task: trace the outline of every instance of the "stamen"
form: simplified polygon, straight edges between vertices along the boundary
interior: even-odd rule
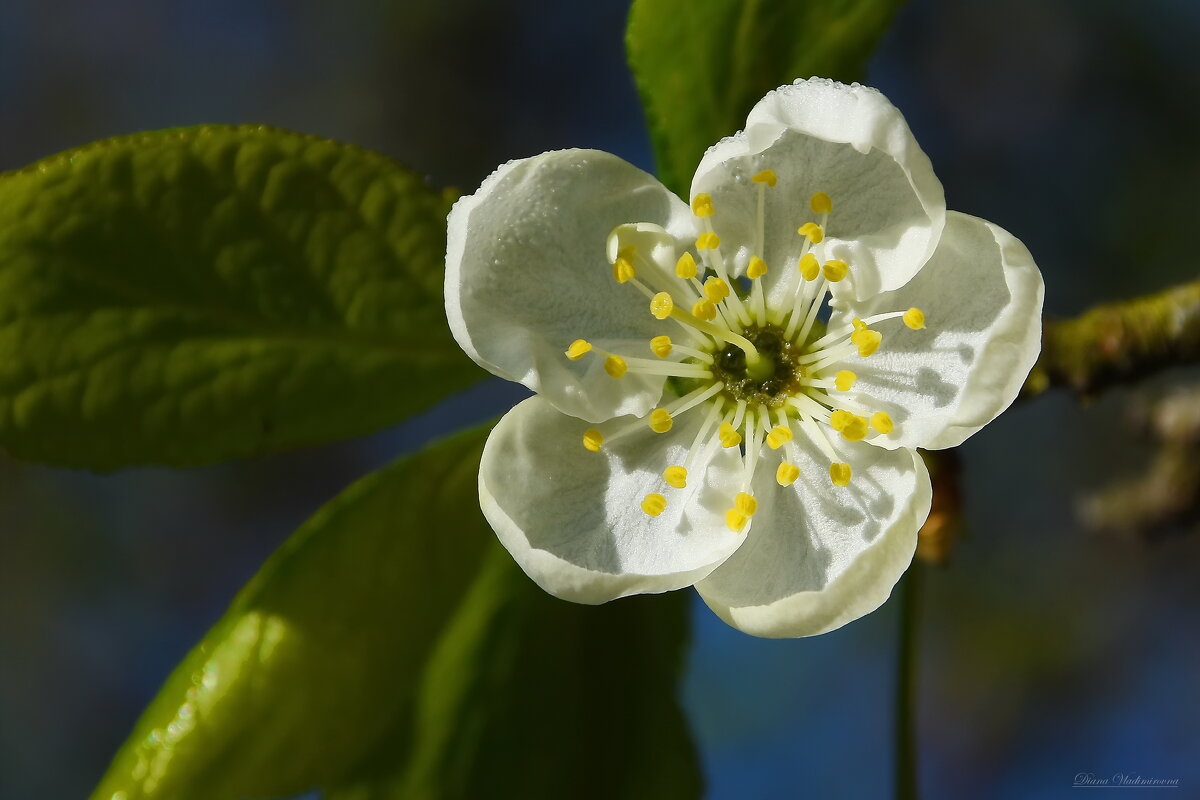
[[[712,217],[714,210],[711,195],[707,193],[700,193],[694,197],[691,204],[693,212],[697,217],[703,218]]]
[[[760,456],[762,440],[761,434],[768,423],[767,412],[764,408],[760,426],[759,416],[752,409],[748,412],[744,429],[747,443],[743,460],[743,471],[742,484],[743,492],[748,491],[752,483],[754,472]]]
[[[593,349],[591,343],[583,339],[576,339],[569,347],[565,354],[571,361],[577,361]]]
[[[832,201],[828,194],[821,192],[817,192],[812,195],[810,202],[810,206],[813,212],[819,214],[829,214],[832,210]]]
[[[736,346],[745,352],[748,369],[762,361],[761,357],[756,348],[748,339],[728,329],[713,324],[701,318],[695,313],[689,314],[676,307],[672,312],[672,316],[681,322],[707,334],[714,338]],[[697,303],[693,310],[700,308],[702,303],[712,303],[706,299]],[[713,308],[715,317],[715,304]],[[707,306],[701,309],[706,310]]]
[[[924,328],[925,320],[924,314],[918,308],[911,308],[904,312],[887,312],[873,315],[863,319],[854,318],[850,327],[844,325],[829,331],[822,337],[810,344],[809,350],[821,347],[829,343],[843,338],[854,331],[866,330],[870,326],[885,321],[898,318],[903,318],[904,324],[914,330]]]
[[[677,465],[673,465],[667,467],[664,471],[663,476],[665,481],[672,487],[678,489],[686,488],[687,482],[687,469],[683,466]]]
[[[822,422],[829,422],[831,414],[830,411],[807,394],[798,394],[786,399],[786,404],[796,409],[805,415],[816,419]]]
[[[673,419],[671,413],[664,408],[656,408],[650,414],[648,418],[648,425],[653,432],[657,434],[662,434],[670,431],[673,426]]]
[[[667,406],[672,416],[678,416],[705,401],[724,390],[725,386],[723,382],[718,381],[709,386],[696,389]]]
[[[711,276],[704,283],[704,288],[705,296],[714,303],[718,302],[729,296],[730,292],[729,285],[719,277]]]
[[[829,471],[830,477],[833,484],[840,487],[848,486],[851,480],[852,472],[850,465],[842,462],[830,463]]]
[[[790,426],[782,425],[778,425],[770,430],[766,438],[767,445],[773,450],[778,449],[793,438],[793,433]]]
[[[677,343],[673,343],[673,350],[677,351],[682,354],[705,364],[711,365],[714,360],[712,354],[683,345]]]
[[[798,262],[798,269],[805,281],[813,281],[820,275],[820,265],[815,255],[811,253],[805,253]]]
[[[831,462],[836,462],[838,457],[827,437],[811,416],[803,416],[801,419],[801,426],[812,441]]]
[[[701,299],[694,304],[692,308],[692,315],[701,320],[712,320],[716,318],[717,314],[717,308],[715,303],[709,299]]]
[[[782,486],[791,485],[798,477],[800,473],[798,463],[801,459],[797,444],[793,436],[785,444],[786,453],[790,461],[783,460],[776,472],[776,481]],[[779,426],[788,428],[791,432],[791,425],[786,408],[781,407],[776,409],[776,417]]]
[[[722,446],[726,449],[739,446],[742,441],[742,437],[729,421],[725,420],[721,424],[718,431],[718,437]]]
[[[712,372],[703,365],[684,362],[666,362],[634,357],[624,357],[593,347],[596,352],[605,356],[604,369],[611,377],[619,379],[629,372],[661,376],[691,378],[712,378]]]
[[[838,391],[846,392],[851,390],[856,383],[857,377],[855,373],[849,370],[844,369],[837,372],[835,376],[835,385]]]
[[[814,244],[818,244],[822,242],[824,237],[824,230],[819,224],[812,222],[806,222],[796,230],[798,234],[807,238],[810,243]]]
[[[751,258],[747,268],[746,276],[753,281],[752,294],[752,314],[760,324],[766,323],[767,319],[765,296],[762,281],[758,280],[766,274],[768,269],[764,260],[756,255]]]
[[[888,435],[894,430],[894,424],[890,416],[885,412],[880,411],[873,414],[870,420],[870,425],[881,434]]]
[[[655,337],[650,340],[650,348],[654,355],[661,359],[668,358],[671,354],[673,349],[673,345],[672,341],[668,335],[661,335]]]
[[[822,276],[818,284],[801,327],[794,341],[803,342],[814,324],[818,313],[825,298],[829,282],[828,277]],[[788,330],[793,330],[797,319],[794,315],[789,322]]]
[[[707,231],[697,239],[697,246],[706,264],[712,268],[716,275],[727,284],[731,283],[724,261],[719,248],[720,241],[713,229],[710,219],[704,218],[704,224]],[[749,324],[751,320],[738,296],[734,293],[729,296],[728,301],[729,307],[742,325]],[[702,241],[711,246],[706,248],[701,246]]]
[[[583,433],[582,441],[584,448],[592,452],[599,452],[604,444],[604,437],[601,432],[595,429],[588,429]]]
[[[719,400],[710,405],[710,410],[695,437],[689,449],[683,465],[685,470],[690,468],[698,453],[706,452],[718,443],[718,441],[708,442],[707,438],[712,428],[721,416],[723,401]]]
[[[845,410],[838,409],[833,411],[830,416],[829,423],[834,430],[841,432],[845,430],[847,426],[851,424],[855,417],[852,413]]]
[[[653,316],[659,320],[663,320],[670,316],[674,308],[674,301],[670,294],[666,292],[659,292],[650,300],[650,310]]]
[[[839,282],[845,278],[848,273],[848,266],[844,261],[838,260],[829,260],[824,265],[823,272],[827,280],[834,283]]]
[[[806,241],[802,244],[803,252],[797,262],[797,268],[803,280],[796,283],[793,292],[793,298],[790,309],[783,314],[788,318],[790,323],[788,329],[794,334],[796,321],[802,317],[800,310],[808,300],[809,282],[816,279],[820,273],[820,266],[815,256],[808,251],[810,244]],[[789,340],[793,336],[785,331],[785,335]],[[783,317],[779,318],[780,323]]]
[[[777,182],[777,175],[772,169],[764,169],[753,176],[751,180],[755,183],[760,184],[765,184],[770,187],[774,187]]]
[[[846,344],[801,355],[795,360],[799,364],[812,364],[808,369],[810,374],[818,373],[827,366],[833,363],[838,362],[855,352],[857,348],[854,344]]]
[[[613,264],[613,275],[617,283],[623,284],[635,278],[637,274],[636,270],[631,261],[625,258],[618,258]]]
[[[685,251],[676,263],[675,272],[676,276],[685,280],[696,278],[697,272],[697,266],[694,258],[690,253]]]
[[[882,341],[882,336],[878,331],[863,328],[865,329],[855,331],[851,336],[851,342],[857,347],[860,357],[868,357],[876,352]]]
[[[646,495],[641,504],[641,508],[648,516],[655,517],[659,515],[665,510],[667,503],[666,497],[658,493],[651,493]]]
[[[732,426],[736,429],[740,427],[747,409],[748,403],[744,400],[741,399],[737,400],[732,422]]]
[[[733,531],[740,532],[745,526],[757,509],[757,502],[753,496],[746,492],[740,492],[735,496],[734,507],[726,511],[726,524]]]
[[[850,418],[840,430],[843,437],[849,441],[859,441],[865,438],[868,432],[868,420],[864,417],[852,414],[850,414]]]
[[[768,186],[774,187],[778,179],[773,170],[766,169],[756,174],[752,179],[758,185],[757,200],[755,253],[764,253],[765,229],[765,193]],[[749,276],[753,279],[756,276]]]
[[[786,461],[781,461],[776,472],[776,481],[781,486],[789,486],[797,480],[800,474],[800,469],[795,465]]]

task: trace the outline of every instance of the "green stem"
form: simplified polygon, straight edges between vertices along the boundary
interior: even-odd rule
[[[1128,383],[1165,368],[1200,362],[1200,281],[1192,281],[1154,294],[1096,307],[1075,318],[1045,321],[1041,356],[1026,382],[1023,393],[1028,397],[1056,386],[1067,387],[1082,395],[1091,395],[1114,384]]]
[[[900,617],[896,671],[894,736],[895,757],[894,766],[895,796],[898,800],[916,800],[918,796],[916,717],[918,679],[916,638],[919,620],[918,597],[920,586],[921,564],[915,559],[898,586]]]

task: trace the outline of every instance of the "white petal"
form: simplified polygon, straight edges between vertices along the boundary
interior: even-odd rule
[[[648,339],[669,329],[650,314],[646,298],[631,284],[616,284],[606,254],[609,234],[620,224],[634,222],[658,223],[685,246],[696,237],[691,210],[650,175],[616,157],[599,151],[571,150],[548,153],[503,165],[474,194],[460,199],[449,214],[446,277],[446,312],[455,339],[476,362],[498,376],[525,384],[563,412],[596,422],[623,414],[645,414],[661,395],[663,379],[631,374],[617,382],[603,371],[602,359],[593,354],[572,363],[563,353],[577,337],[622,355],[649,357]]]
[[[884,447],[918,447],[938,449],[956,446],[1012,404],[1040,351],[1043,280],[1029,252],[1022,243],[1001,228],[971,216],[950,211],[938,250],[918,275],[905,287],[833,315],[831,324],[845,324],[845,318],[918,307],[926,314],[926,328],[914,332],[897,320],[879,323],[884,342],[875,354],[863,360],[853,355],[843,366],[859,376],[853,390],[864,406],[889,411],[896,425],[894,433],[871,440]]]
[[[889,451],[838,439],[834,446],[854,471],[849,487],[836,487],[829,481],[828,460],[802,435],[796,435],[802,451],[800,478],[788,488],[777,485],[773,469],[761,464],[754,486],[759,505],[744,545],[696,587],[705,602],[727,623],[751,635],[775,638],[809,636],[833,630],[880,607],[910,562],[915,549],[917,531],[930,512],[931,490],[928,474],[918,454],[908,450]]]
[[[714,227],[732,256],[738,245],[754,248],[758,187],[749,180],[762,169],[773,169],[779,178],[776,186],[766,189],[764,257],[770,270],[768,286],[777,290],[767,298],[776,303],[793,278],[801,240],[796,231],[802,223],[816,219],[809,205],[812,194],[825,191],[834,202],[823,242],[813,252],[823,260],[838,258],[850,265],[853,290],[859,299],[899,287],[920,269],[934,249],[944,224],[945,208],[943,189],[900,112],[875,89],[814,78],[769,92],[749,114],[745,131],[716,144],[703,158],[692,185],[692,194],[708,192],[714,197]]]
[[[537,396],[519,404],[502,418],[487,440],[480,469],[480,498],[485,516],[522,569],[547,592],[571,601],[593,604],[632,594],[661,592],[686,586],[705,576],[736,549],[743,539],[726,528],[723,516],[735,491],[739,461],[735,450],[715,449],[708,464],[694,464],[685,490],[669,489],[661,475],[668,465],[681,464],[706,411],[699,408],[683,416],[667,434],[654,434],[646,426],[615,441],[607,441],[600,453],[588,451],[580,443],[587,424],[557,412]],[[651,491],[667,496],[667,509],[655,518],[641,511],[641,500]],[[595,426],[608,437],[631,423],[626,419]]]

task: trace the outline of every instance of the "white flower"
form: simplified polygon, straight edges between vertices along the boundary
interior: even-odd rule
[[[879,607],[909,564],[930,503],[930,479],[915,449],[956,446],[1010,405],[1038,353],[1043,284],[1028,250],[1010,234],[980,219],[945,210],[942,188],[898,110],[874,89],[814,79],[771,91],[750,113],[745,130],[708,150],[693,180],[689,207],[651,176],[609,154],[576,149],[507,163],[455,206],[450,216],[445,298],[449,322],[459,344],[480,366],[537,392],[505,415],[488,439],[478,477],[483,513],[519,564],[545,591],[587,604],[694,584],[706,603],[730,625],[759,636],[804,636],[832,630]]]

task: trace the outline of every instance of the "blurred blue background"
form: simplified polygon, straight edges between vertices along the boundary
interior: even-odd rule
[[[554,148],[596,146],[650,169],[649,141],[623,54],[624,0],[571,4],[547,0],[400,2],[69,0],[0,3],[0,171],[94,139],[137,130],[209,122],[263,122],[358,143],[398,158],[441,184],[471,191],[499,163]],[[967,535],[947,568],[927,571],[920,599],[920,771],[927,798],[1059,797],[1079,772],[1179,778],[1185,796],[1200,796],[1200,580],[1200,538],[1194,516],[1154,538],[1088,531],[1076,520],[1079,498],[1112,480],[1145,470],[1153,446],[1126,424],[1128,402],[1198,376],[1181,370],[1082,407],[1060,393],[1018,406],[961,448]],[[1195,279],[1200,167],[1200,4],[1187,0],[1124,3],[1111,0],[914,0],[901,11],[868,76],[903,110],[945,185],[949,206],[996,221],[1025,240],[1046,273],[1048,314],[1070,315],[1095,303]],[[144,468],[101,476],[20,464],[0,456],[0,798],[84,797],[168,671],[218,617],[235,592],[297,524],[351,480],[443,432],[500,413],[522,395],[492,381],[392,430],[361,440],[239,464],[180,472]],[[878,797],[889,793],[896,604],[817,640],[759,641],[727,628],[696,602],[694,642],[683,697],[697,734],[711,798]]]

